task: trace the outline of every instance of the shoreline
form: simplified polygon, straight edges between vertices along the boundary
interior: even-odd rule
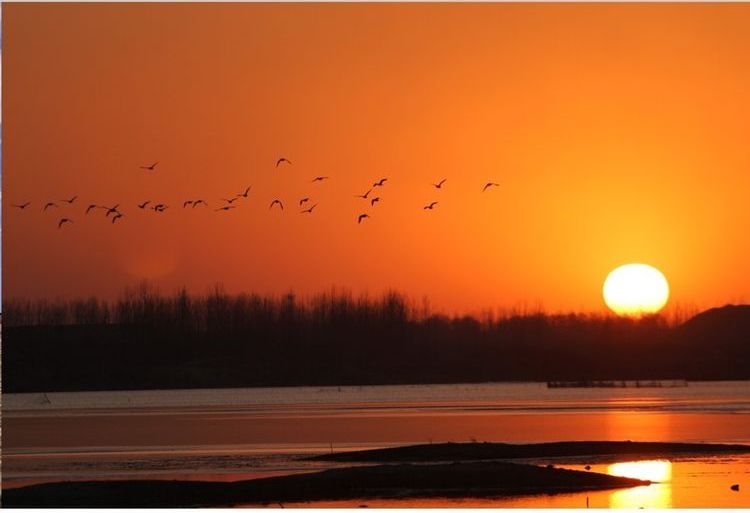
[[[425,381],[397,380],[362,382],[358,381],[336,382],[295,383],[287,382],[258,384],[254,383],[225,385],[221,384],[211,384],[200,386],[195,386],[188,384],[164,387],[137,387],[128,388],[120,387],[98,388],[61,388],[6,391],[2,395],[20,398],[39,397],[52,394],[103,396],[109,394],[120,395],[198,391],[210,393],[225,392],[229,393],[240,390],[287,390],[322,389],[326,390],[347,389],[351,390],[378,387],[399,387],[464,386],[468,387],[492,385],[538,385],[542,388],[571,390],[648,390],[652,389],[661,390],[675,388],[688,388],[693,384],[750,383],[750,376],[734,376],[704,377],[691,379],[653,376],[645,378],[602,378],[593,382],[661,382],[684,381],[687,385],[678,387],[664,386],[547,386],[557,381],[539,378],[492,379],[470,380],[437,380]],[[562,383],[574,383],[581,380],[573,379]]]
[[[383,392],[393,390],[412,392],[396,401],[421,401],[421,392],[439,389],[441,402],[465,402],[467,394],[472,401],[481,401],[490,404],[503,403],[521,393],[530,391],[550,399],[583,390],[592,396],[614,393],[626,397],[637,394],[650,389],[624,388],[549,389],[545,381],[519,380],[514,381],[485,381],[450,383],[423,383],[340,385],[308,385],[146,389],[77,390],[73,391],[3,392],[3,414],[12,414],[74,410],[101,410],[125,408],[133,410],[140,408],[246,407],[249,401],[257,408],[290,405],[297,407],[303,401],[308,408],[354,400],[367,404],[392,402]],[[682,389],[657,388],[659,393],[678,394],[685,390],[697,387],[710,388],[733,385],[747,392],[743,396],[726,397],[742,403],[738,405],[727,404],[714,412],[735,411],[737,406],[744,411],[750,389],[750,379],[737,380],[718,380],[690,381],[689,386]],[[673,411],[705,411],[707,405],[702,404],[694,410],[682,409]],[[506,411],[526,411],[521,407]],[[526,409],[534,412],[538,407]]]

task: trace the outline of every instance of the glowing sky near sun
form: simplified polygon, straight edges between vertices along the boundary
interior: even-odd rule
[[[747,120],[750,113],[750,4],[667,4],[3,4],[3,294],[7,297],[113,295],[142,279],[152,279],[167,291],[182,285],[200,293],[219,281],[230,291],[310,293],[335,286],[374,293],[391,287],[450,311],[470,311],[486,306],[539,305],[551,310],[604,310],[601,287],[609,271],[627,262],[651,263],[669,277],[670,303],[709,306],[748,298],[750,251],[750,154],[747,150]],[[215,203],[248,185],[253,187],[249,200],[230,214],[181,210],[181,201],[201,196]],[[41,214],[42,203],[79,194],[73,225],[57,231],[59,213]],[[116,225],[83,212],[86,203],[120,204],[125,217]],[[375,208],[357,198],[379,177],[390,177]],[[151,199],[171,204],[172,209],[157,219],[136,209],[136,203]],[[293,206],[306,195],[319,205],[312,216],[299,215]],[[291,206],[282,213],[267,208],[276,196]],[[34,202],[28,213],[10,209],[9,203]],[[161,164],[152,175],[137,168],[158,160]],[[289,157],[293,166],[273,167],[279,156]],[[486,181],[497,181],[501,186],[481,194]],[[332,177],[326,183],[309,183],[318,174]],[[355,223],[360,212],[371,213],[366,223]],[[430,201],[440,201],[432,212],[421,208]],[[439,192],[429,184],[448,178]]]

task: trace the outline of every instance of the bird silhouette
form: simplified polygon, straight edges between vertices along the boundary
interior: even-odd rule
[[[362,224],[360,223],[365,219],[371,217],[367,214],[365,213],[358,215],[358,224]]]
[[[436,184],[435,183],[431,184],[436,188],[439,189],[441,189],[444,182],[446,182],[447,179],[442,179],[441,181]]]
[[[145,209],[148,204],[151,203],[151,200],[149,200],[144,202],[141,204],[136,205],[141,209]]]
[[[141,170],[142,169],[153,171],[159,162],[158,161],[153,164],[149,166],[140,166]]]
[[[239,199],[239,196],[237,196],[230,199],[222,198],[224,202],[225,201],[229,204],[231,204],[238,199]]]
[[[249,185],[242,194],[241,192],[237,197],[242,197],[247,198],[250,190],[251,188]]]
[[[355,195],[355,197],[366,199],[368,199],[369,194],[371,193],[373,189],[371,187],[365,194],[361,195]]]
[[[327,176],[317,176],[319,177],[315,177],[312,181],[313,183],[319,181],[323,181],[330,178]]]
[[[78,196],[76,195],[69,199],[62,199],[61,201],[65,202],[69,204],[71,204],[76,200]]]
[[[733,491],[739,491],[740,489],[740,485],[738,484],[734,484],[729,488]]]
[[[112,224],[113,224],[119,219],[123,217],[123,214],[122,214],[118,212],[115,216],[113,216],[112,220]]]
[[[58,224],[58,229],[62,227],[63,224],[67,223],[71,223],[73,222],[71,219],[67,218],[61,218]]]
[[[274,204],[278,204],[282,210],[284,209],[283,204],[280,200],[276,199],[274,199],[271,203],[269,207],[269,211],[274,205]]]
[[[281,163],[285,162],[291,165],[292,163],[291,161],[286,158],[282,157],[277,160],[276,167],[278,167]]]
[[[117,210],[119,206],[119,204],[118,204],[113,207],[109,208],[105,207],[103,208],[107,208],[107,213],[106,211],[105,217],[109,217],[110,214],[116,214],[120,212]]]
[[[183,208],[186,208],[187,205],[189,205],[193,204],[193,200],[187,200],[183,202]]]
[[[227,206],[220,207],[214,210],[217,211],[228,211],[228,210],[236,208],[236,206],[230,205],[225,205]]]
[[[371,206],[374,206],[375,204],[375,203],[379,202],[381,198],[379,197],[374,197],[376,198],[372,198],[370,202],[371,202]]]
[[[105,207],[101,207],[97,205],[93,204],[90,204],[87,208],[85,212],[86,215],[92,210],[96,208],[107,208]]]
[[[307,213],[311,214],[316,206],[318,205],[316,203],[309,208],[301,211],[300,213]]]
[[[205,206],[208,206],[206,202],[204,200],[200,199],[193,201],[192,209],[193,207],[194,209],[197,205],[202,204]]]
[[[309,197],[305,197],[305,198],[300,199],[299,204],[299,206],[301,206],[305,203],[309,201]]]
[[[373,185],[373,187],[383,186],[384,184],[388,179],[386,178],[381,178],[380,180],[375,182]]]
[[[434,206],[439,203],[436,201],[435,201],[423,207],[423,209],[428,210],[428,209],[430,210],[434,209]]]
[[[52,202],[49,202],[44,206],[43,211],[45,211],[50,207],[58,207],[58,205]]]
[[[169,207],[168,206],[160,203],[150,208],[156,212],[164,212],[165,209]]]
[[[482,192],[486,191],[489,187],[495,186],[499,186],[499,184],[497,183],[491,182],[487,182],[489,183],[485,184],[482,190]]]
[[[25,209],[26,208],[31,204],[28,201],[22,204],[13,204],[12,206],[20,209],[21,210]]]

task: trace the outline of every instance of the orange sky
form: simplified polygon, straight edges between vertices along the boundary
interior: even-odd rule
[[[671,302],[705,307],[748,299],[750,250],[750,5],[642,4],[426,4],[276,5],[249,4],[3,4],[3,293],[5,297],[113,295],[147,277],[167,292],[183,284],[197,293],[220,281],[228,291],[313,293],[334,286],[375,293],[391,286],[447,312],[538,304],[549,310],[603,310],[601,284],[612,267],[632,261],[650,263],[665,272],[672,289]],[[252,184],[250,198],[234,211],[182,210],[181,201],[202,196],[215,205]],[[99,212],[83,215],[88,203],[120,204],[125,217],[114,226]],[[376,208],[355,197],[380,177],[389,177]],[[78,203],[43,215],[42,204],[78,194]],[[163,215],[140,211],[134,204],[151,199],[171,205]],[[306,195],[319,205],[312,216],[298,214],[295,202]],[[285,212],[267,210],[274,196],[286,201]],[[273,168],[278,156],[288,157],[294,165]],[[486,181],[500,181],[501,187],[481,194]],[[22,212],[8,205],[30,200],[33,206]],[[56,229],[61,216],[73,218],[74,224]],[[329,182],[310,184],[315,175],[331,175]],[[154,174],[137,168],[159,160]],[[361,211],[373,216],[360,226],[355,219]],[[440,192],[429,185],[442,178],[448,179]],[[429,201],[440,201],[433,212],[421,209]]]

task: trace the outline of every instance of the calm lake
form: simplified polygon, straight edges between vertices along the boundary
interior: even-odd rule
[[[267,388],[158,391],[2,394],[3,488],[41,482],[80,479],[142,478],[234,480],[310,471],[337,464],[299,461],[299,457],[316,453],[445,441],[484,441],[529,442],[572,440],[610,440],[750,443],[750,382],[690,382],[686,388],[549,388],[543,383],[507,383],[395,386]],[[627,490],[486,500],[425,500],[363,501],[304,504],[318,506],[404,506],[585,507],[587,495],[591,507],[749,507],[750,499],[750,458],[733,456],[619,461],[539,461],[571,469],[591,465],[592,470],[653,480],[659,484]],[[740,492],[729,491],[733,483],[743,483]]]

